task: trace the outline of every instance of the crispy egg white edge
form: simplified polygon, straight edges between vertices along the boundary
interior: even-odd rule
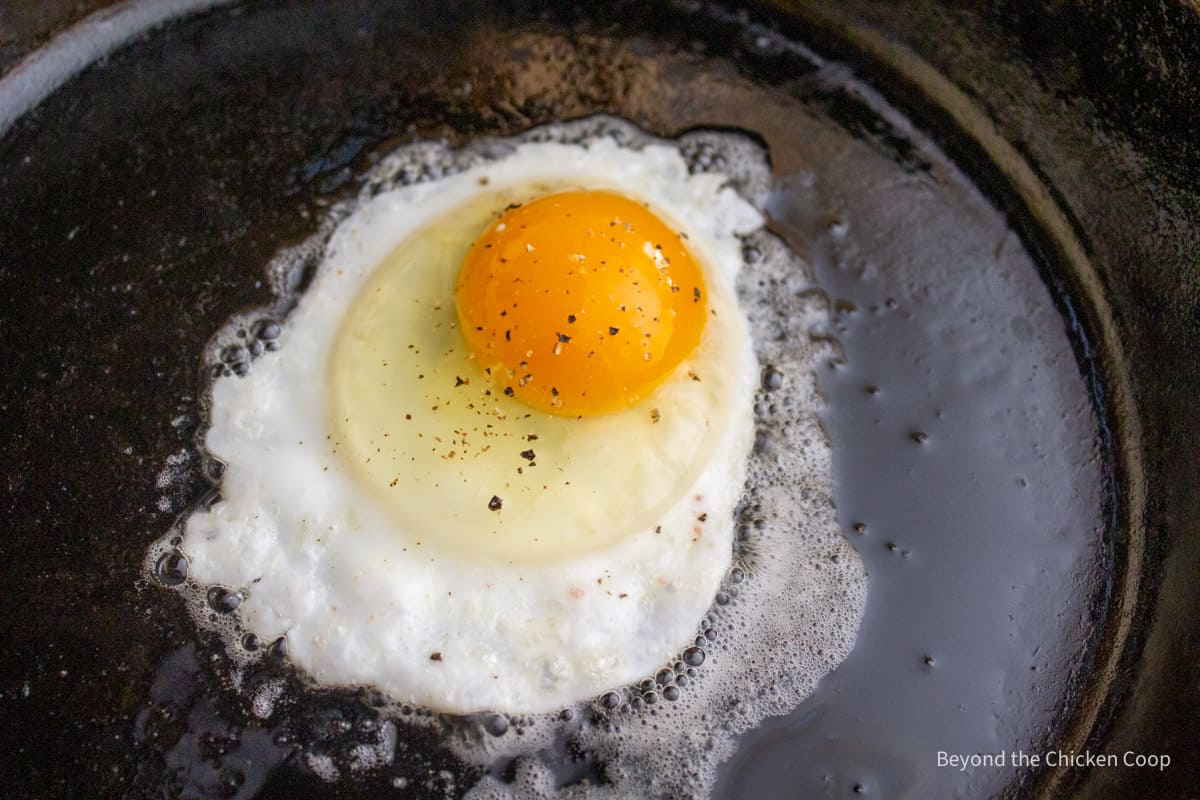
[[[247,590],[240,612],[246,627],[265,638],[287,634],[291,658],[323,684],[372,684],[397,698],[448,711],[550,711],[647,675],[688,643],[729,565],[732,549],[732,510],[740,497],[753,430],[751,407],[757,367],[744,317],[736,313],[738,334],[743,341],[741,392],[729,402],[725,433],[691,492],[663,519],[664,536],[633,535],[609,550],[546,565],[512,566],[471,563],[441,552],[401,552],[386,519],[344,466],[330,465],[319,446],[326,435],[326,400],[319,374],[347,309],[374,268],[398,243],[469,198],[485,174],[493,187],[567,178],[585,186],[610,187],[640,195],[676,221],[686,221],[691,247],[705,265],[711,294],[723,297],[736,309],[733,286],[741,261],[739,236],[761,227],[763,217],[714,174],[690,175],[677,149],[653,144],[635,152],[602,138],[583,146],[541,143],[519,145],[512,154],[443,179],[389,191],[370,199],[338,227],[312,285],[285,323],[278,352],[265,354],[246,377],[216,380],[207,445],[225,464],[221,502],[187,520],[183,545],[196,580]],[[714,520],[697,543],[690,540],[697,494]],[[585,590],[578,600],[568,599],[573,587]],[[611,575],[599,591],[596,576]],[[708,231],[693,222],[712,221]]]

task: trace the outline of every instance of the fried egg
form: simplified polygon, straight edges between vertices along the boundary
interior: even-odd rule
[[[291,659],[322,685],[373,685],[398,700],[452,713],[552,711],[646,676],[687,648],[731,565],[735,506],[741,497],[753,438],[753,400],[759,372],[749,329],[735,291],[746,236],[762,227],[763,216],[718,173],[691,172],[679,148],[662,142],[634,148],[602,136],[582,143],[525,141],[457,172],[379,193],[360,204],[334,231],[311,284],[282,324],[275,350],[262,355],[245,374],[220,377],[212,386],[205,448],[223,464],[219,500],[187,518],[181,544],[195,581],[227,588],[243,626],[263,639],[285,638]]]

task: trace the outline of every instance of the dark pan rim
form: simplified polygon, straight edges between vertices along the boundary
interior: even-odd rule
[[[94,12],[56,35],[42,47],[30,53],[0,78],[0,138],[4,135],[17,121],[83,70],[139,37],[170,22],[209,10],[235,3],[240,0],[125,0],[110,7]]]

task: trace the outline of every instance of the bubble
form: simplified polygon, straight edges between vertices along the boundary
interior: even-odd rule
[[[220,614],[229,614],[235,611],[241,604],[243,597],[238,593],[220,586],[210,588],[207,593],[207,602],[210,608]]]
[[[761,386],[764,391],[773,392],[782,388],[784,384],[784,374],[774,367],[769,365],[762,368],[761,376]]]
[[[263,318],[254,322],[251,331],[252,335],[256,338],[263,341],[271,341],[276,339],[280,336],[282,329],[278,322],[269,318]]]
[[[705,658],[705,654],[704,650],[697,646],[693,646],[686,649],[683,654],[683,659],[686,664],[693,667],[700,667],[704,662]]]
[[[241,345],[231,345],[224,348],[221,353],[221,360],[227,364],[232,364],[246,360],[248,353],[247,349]]]
[[[286,659],[288,650],[286,638],[280,637],[270,643],[267,648],[266,656],[272,663],[280,664]]]
[[[509,728],[509,719],[505,716],[501,714],[497,714],[490,717],[486,723],[486,727],[489,733],[494,736],[501,736],[507,732]]]
[[[177,551],[171,551],[160,558],[156,564],[155,573],[158,580],[166,586],[177,586],[185,582],[188,576],[189,563],[187,557]]]

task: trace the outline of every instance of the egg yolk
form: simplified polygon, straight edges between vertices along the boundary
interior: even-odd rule
[[[670,227],[644,204],[609,191],[583,190],[554,193],[508,209],[474,242],[462,266],[455,289],[459,321],[471,354],[505,394],[550,414],[586,416],[618,411],[642,401],[688,356],[700,340],[706,317],[705,289],[700,269],[685,245],[686,236]]]

